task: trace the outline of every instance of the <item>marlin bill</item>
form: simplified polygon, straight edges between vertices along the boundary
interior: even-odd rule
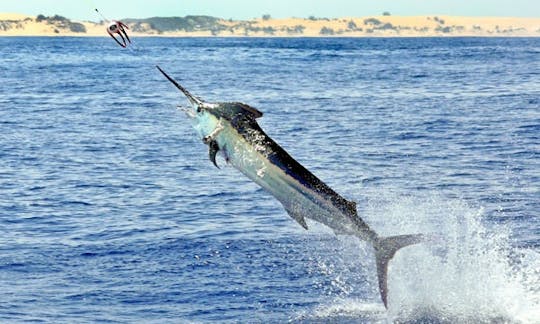
[[[368,242],[373,246],[375,254],[379,289],[383,304],[387,307],[388,288],[387,284],[388,264],[398,250],[409,245],[418,243],[424,240],[424,236],[419,234],[381,237],[374,231],[358,216],[355,202],[345,199],[290,156],[287,152],[266,134],[256,122],[264,114],[255,108],[241,102],[231,102],[211,103],[194,96],[166,73],[158,66],[159,71],[187,97],[190,106],[184,109],[202,140],[208,147],[210,160],[217,167],[216,154],[221,154],[226,161],[273,196],[281,203],[288,214],[303,228],[308,229],[306,217],[330,227],[336,234],[352,235]]]

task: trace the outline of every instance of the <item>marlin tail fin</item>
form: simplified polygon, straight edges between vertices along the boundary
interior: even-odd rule
[[[424,236],[420,234],[414,235],[401,235],[381,238],[374,244],[376,261],[377,272],[380,295],[385,306],[387,309],[387,302],[388,286],[387,282],[388,268],[388,264],[398,250],[404,247],[424,241]]]

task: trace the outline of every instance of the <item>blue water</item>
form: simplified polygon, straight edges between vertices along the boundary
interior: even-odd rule
[[[110,323],[249,322],[357,323],[414,322],[421,323],[540,322],[540,38],[332,38],[328,39],[140,38],[126,51],[107,38],[0,38],[0,322]],[[436,233],[441,242],[410,247],[399,252],[391,263],[389,310],[384,309],[378,295],[372,251],[368,245],[351,237],[337,237],[322,225],[311,223],[307,232],[290,219],[279,203],[231,167],[216,169],[185,115],[174,107],[186,101],[154,68],[157,63],[193,93],[209,101],[243,101],[266,113],[259,124],[295,158],[343,196],[358,203],[359,215],[380,234]]]

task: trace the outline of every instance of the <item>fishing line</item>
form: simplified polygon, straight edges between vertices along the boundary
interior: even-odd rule
[[[100,15],[103,20],[106,21],[110,22],[110,20],[105,17],[98,9],[95,5],[92,0],[86,0],[87,4],[99,15]]]
[[[131,31],[128,26],[121,22],[120,21],[108,19],[98,8],[92,0],[85,0],[89,7],[94,11],[102,18],[102,22],[104,22],[106,31],[120,46],[127,50],[133,55],[140,59],[144,59],[146,63],[151,63],[152,67],[160,65],[155,58],[150,58],[144,55],[144,51],[139,45],[136,39],[134,39],[126,33]],[[115,23],[117,27],[121,27],[121,25],[127,26],[127,30],[124,30],[125,36],[128,40],[126,41],[122,35],[118,33],[122,38],[120,41],[109,32],[109,27]]]

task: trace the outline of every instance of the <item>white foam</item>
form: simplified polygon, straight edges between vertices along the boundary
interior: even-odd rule
[[[471,206],[459,199],[449,199],[437,194],[414,196],[385,192],[370,192],[360,208],[359,213],[382,236],[402,234],[425,233],[436,234],[433,242],[414,245],[399,251],[391,262],[389,272],[389,310],[385,311],[379,300],[377,284],[375,280],[373,256],[371,248],[350,237],[341,238],[338,245],[334,240],[323,246],[315,264],[316,270],[330,279],[331,288],[325,293],[332,301],[317,307],[306,314],[299,314],[299,320],[331,322],[408,323],[540,323],[540,252],[528,249],[519,249],[512,245],[510,228],[504,225],[494,224],[488,221],[482,208]]]
[[[389,319],[410,319],[435,316],[436,319],[463,322],[490,322],[494,321],[536,323],[540,323],[540,283],[539,276],[540,254],[530,250],[520,250],[511,246],[509,229],[501,225],[486,226],[483,209],[469,206],[461,200],[449,200],[437,195],[418,197],[376,193],[369,201],[368,208],[364,211],[366,217],[376,230],[383,235],[417,233],[436,233],[439,243],[411,246],[397,253],[391,263],[389,273]],[[509,256],[521,255],[519,262]]]
[[[333,301],[329,304],[325,305],[321,305],[311,312],[299,314],[296,318],[291,321],[296,322],[305,321],[309,322],[334,323],[348,323],[350,322],[359,323],[359,321],[369,323],[384,323],[386,320],[386,311],[383,305],[378,303],[371,303],[356,299],[341,298]]]

